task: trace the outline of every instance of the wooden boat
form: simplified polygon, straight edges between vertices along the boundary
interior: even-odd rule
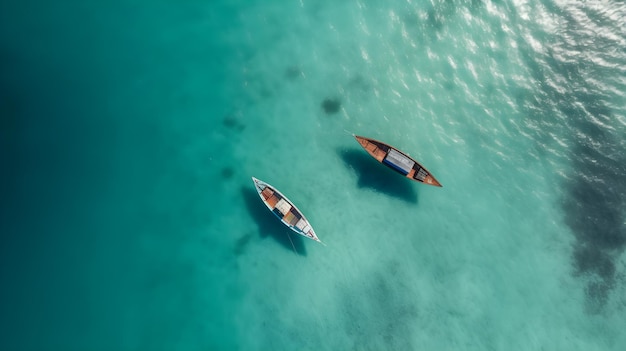
[[[309,222],[298,208],[286,197],[275,188],[267,183],[260,180],[254,177],[252,177],[256,189],[261,199],[271,212],[275,214],[280,219],[282,223],[295,232],[308,238],[316,241],[322,243],[315,233]]]
[[[442,186],[429,171],[418,162],[403,152],[385,143],[373,139],[355,135],[353,135],[363,148],[373,157],[381,163],[410,179],[427,184],[440,187]]]

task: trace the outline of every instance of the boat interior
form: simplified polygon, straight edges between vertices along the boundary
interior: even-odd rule
[[[297,211],[281,196],[268,187],[266,187],[261,193],[262,197],[270,207],[274,213],[275,213],[287,223],[290,225],[295,226],[302,218],[298,211]]]

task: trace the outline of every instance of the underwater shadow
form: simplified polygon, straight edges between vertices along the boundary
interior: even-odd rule
[[[267,208],[262,202],[258,194],[255,190],[246,187],[242,187],[241,192],[247,209],[253,220],[257,223],[260,234],[262,238],[271,237],[285,248],[291,251],[295,249],[296,253],[303,256],[307,256],[306,248],[303,241],[305,239],[288,228],[274,215]]]
[[[352,150],[338,149],[337,152],[348,168],[353,169],[357,174],[358,180],[356,185],[360,188],[370,188],[413,204],[418,204],[418,195],[410,180],[405,179],[392,170],[374,160],[371,156],[360,150]]]

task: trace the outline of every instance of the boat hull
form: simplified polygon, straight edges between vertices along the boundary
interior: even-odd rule
[[[322,243],[321,241],[317,236],[310,223],[302,213],[290,200],[274,187],[269,184],[254,177],[252,177],[256,189],[262,201],[266,206],[283,224],[296,233],[315,241]]]
[[[418,162],[400,150],[386,143],[370,138],[354,135],[355,138],[364,149],[374,158],[379,162],[407,178],[422,183],[439,187],[442,187],[438,180],[424,167]]]

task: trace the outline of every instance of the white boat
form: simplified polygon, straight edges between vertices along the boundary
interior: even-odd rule
[[[282,223],[295,232],[308,238],[316,241],[322,243],[315,233],[309,222],[302,213],[290,200],[271,185],[254,177],[252,177],[256,189],[261,199],[271,212],[275,214],[280,219]]]

